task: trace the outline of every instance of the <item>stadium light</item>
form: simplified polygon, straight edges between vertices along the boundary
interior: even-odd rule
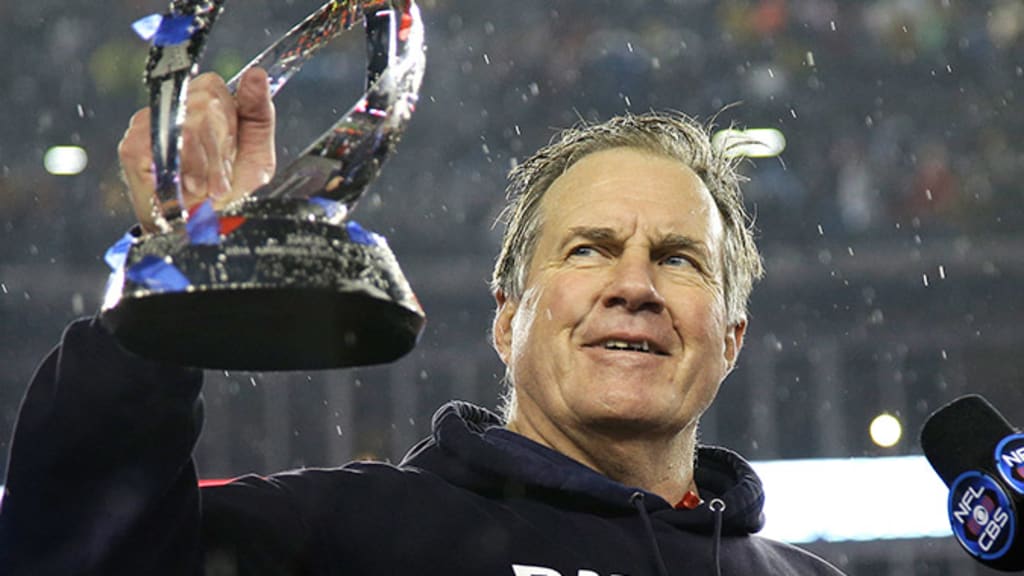
[[[766,496],[765,509],[766,525],[761,535],[793,543],[805,543],[820,540],[831,542],[948,537],[953,535],[946,515],[948,489],[923,456],[902,456],[873,458],[786,460],[753,462],[753,467],[764,483]],[[898,507],[892,510],[887,503],[895,496],[898,500]]]
[[[757,158],[765,158],[779,156],[786,148],[786,137],[780,130],[773,128],[750,128],[745,130],[731,129],[720,130],[712,136],[712,144],[718,148],[724,150],[727,156],[733,157],[742,156]]]
[[[887,448],[895,446],[900,440],[902,436],[902,423],[894,416],[887,413],[882,413],[875,417],[870,424],[869,429],[869,434],[873,442],[880,447]]]
[[[75,175],[81,173],[86,167],[88,163],[88,157],[85,149],[78,146],[54,146],[46,151],[43,161],[45,169],[51,174],[56,175]]]

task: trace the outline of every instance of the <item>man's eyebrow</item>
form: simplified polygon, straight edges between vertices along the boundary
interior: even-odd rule
[[[573,240],[582,239],[597,243],[606,243],[620,241],[619,236],[613,228],[605,227],[575,226],[570,228],[562,243],[562,248]]]
[[[653,252],[664,253],[675,251],[688,251],[695,252],[705,260],[709,258],[710,252],[706,243],[702,240],[683,234],[670,233],[656,239],[653,243]],[[577,226],[569,228],[568,233],[562,241],[560,248],[564,247],[573,241],[580,239],[600,244],[614,243],[623,241],[615,229],[608,227]]]
[[[710,252],[707,245],[704,241],[688,236],[680,234],[668,234],[654,241],[654,250],[660,252],[669,252],[677,250],[684,250],[697,252],[703,259],[707,260],[709,256]]]

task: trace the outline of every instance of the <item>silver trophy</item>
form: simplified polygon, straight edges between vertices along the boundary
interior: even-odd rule
[[[271,182],[219,212],[207,204],[185,207],[180,188],[178,154],[188,80],[195,74],[205,39],[222,8],[223,0],[172,2],[170,12],[139,21],[135,28],[153,40],[145,77],[149,87],[156,190],[153,216],[161,232],[147,235],[127,234],[106,253],[112,269],[100,319],[127,349],[154,360],[207,368],[254,370],[309,370],[388,362],[405,354],[415,345],[426,319],[384,238],[346,219],[395,146],[414,109],[425,65],[424,34],[418,7],[410,0],[328,1],[250,63],[228,85],[233,91],[243,71],[255,65],[267,69],[273,95],[321,48],[343,32],[361,23],[367,35],[367,90],[357,103]]]

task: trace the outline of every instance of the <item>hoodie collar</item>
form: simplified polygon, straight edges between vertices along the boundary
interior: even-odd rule
[[[444,477],[450,482],[476,492],[507,492],[510,484],[559,492],[563,496],[586,499],[614,509],[632,510],[631,497],[641,489],[621,484],[551,449],[503,428],[499,417],[487,409],[463,402],[455,401],[442,406],[433,417],[433,434],[414,446],[402,461],[402,466],[421,468]],[[714,514],[706,504],[717,497],[726,503],[722,529],[725,535],[754,533],[763,526],[763,490],[759,479],[746,461],[736,453],[720,447],[699,446],[695,470],[696,482],[706,503],[692,510],[676,510],[660,496],[645,491],[644,506],[655,517],[687,531],[710,533],[714,525]]]

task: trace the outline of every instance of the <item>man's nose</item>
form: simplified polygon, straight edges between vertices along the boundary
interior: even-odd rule
[[[626,254],[622,255],[610,271],[611,277],[605,291],[603,300],[606,307],[620,306],[631,312],[647,311],[659,314],[664,308],[666,302],[656,287],[656,263],[652,262],[646,255]]]

